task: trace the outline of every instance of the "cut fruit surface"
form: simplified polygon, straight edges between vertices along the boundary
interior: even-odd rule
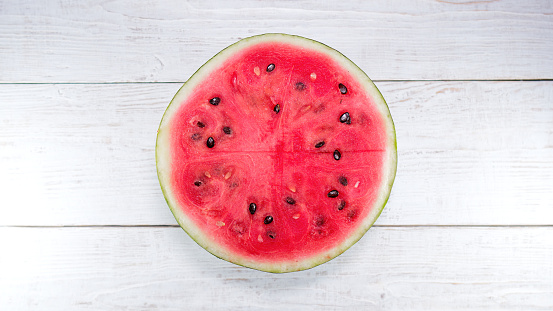
[[[320,43],[305,38],[281,34],[267,34],[244,39],[223,50],[198,70],[180,89],[165,112],[159,128],[156,149],[158,175],[163,192],[170,208],[181,227],[200,245],[218,257],[243,266],[270,272],[286,272],[308,269],[336,257],[360,239],[376,220],[389,197],[396,170],[397,158],[394,126],[386,103],[373,83],[359,68],[340,53]]]

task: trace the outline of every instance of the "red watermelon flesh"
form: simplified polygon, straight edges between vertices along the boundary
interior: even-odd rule
[[[224,50],[207,63],[179,90],[163,118],[158,135],[157,154],[159,178],[167,200],[180,225],[202,246],[217,256],[232,262],[256,269],[275,272],[285,272],[310,268],[337,256],[359,239],[378,217],[389,195],[396,168],[395,132],[386,104],[372,82],[352,63],[339,53],[319,43],[299,37],[284,35],[265,35],[245,39]]]

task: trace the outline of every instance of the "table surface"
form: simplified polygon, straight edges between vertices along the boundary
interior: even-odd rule
[[[355,1],[217,1],[40,1],[0,1],[0,248],[0,310],[260,310],[449,310],[553,310],[553,1],[431,1],[427,0]],[[177,225],[164,200],[157,179],[154,155],[156,130],[165,108],[184,81],[217,51],[244,37],[269,32],[293,33],[321,41],[341,51],[366,71],[387,99],[397,130],[399,164],[395,184],[388,204],[373,228],[353,247],[334,260],[305,272],[271,274],[240,267],[214,257],[195,244]]]

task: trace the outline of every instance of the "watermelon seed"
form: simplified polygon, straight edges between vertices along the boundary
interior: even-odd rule
[[[269,238],[273,239],[277,236],[276,235],[274,232],[270,231],[268,233]]]
[[[235,89],[237,88],[237,74],[235,71],[232,76],[231,81],[232,84]]]
[[[299,213],[295,214],[291,217],[294,219],[299,219],[300,215]]]
[[[333,156],[336,161],[337,159],[337,161],[341,159],[341,153],[337,150],[335,150]]]
[[[256,66],[255,68],[254,66],[254,70],[253,70],[256,75],[259,76],[260,75],[260,71],[259,67]]]
[[[225,134],[229,135],[231,134],[231,130],[230,127],[223,127],[223,129],[222,129]]]
[[[249,210],[250,214],[253,214],[251,215],[255,214],[257,207],[255,203],[250,203],[249,206]]]
[[[264,224],[269,224],[273,221],[273,217],[269,215],[267,216],[266,216],[264,220]]]
[[[318,142],[316,145],[315,143],[315,148],[320,148],[325,145],[325,141],[322,141]]]
[[[338,196],[339,194],[340,193],[336,190],[330,190],[332,191],[328,192],[327,196],[331,198],[334,198]]]
[[[348,185],[348,181],[346,177],[342,176],[340,177],[339,178],[339,183],[343,185],[343,186],[347,186]]]
[[[268,71],[266,72],[270,72],[274,70],[275,68],[275,64],[272,63],[268,65],[266,70]]]
[[[199,128],[204,128],[205,126],[205,124],[203,122],[199,121],[198,120],[197,125]]]
[[[207,170],[204,174],[206,177],[211,178],[211,175]]]
[[[321,215],[319,216],[318,216],[315,222],[315,225],[319,227],[323,225],[324,225],[325,221],[324,217]]]
[[[211,137],[210,136],[207,140],[206,144],[208,148],[213,148],[215,143],[213,138]]]
[[[342,123],[351,124],[351,118],[349,112],[346,112],[340,116],[340,122]]]
[[[357,211],[355,210],[350,210],[347,215],[348,220],[350,221],[354,221],[356,219],[357,215]]]
[[[217,226],[221,227],[225,226],[225,223],[222,221],[217,221],[216,224]]]
[[[339,89],[341,93],[342,94],[346,94],[347,92],[347,87],[341,83],[339,85]]]
[[[295,85],[296,90],[301,91],[305,90],[307,86],[302,82],[297,82]]]
[[[193,133],[195,134],[191,135],[191,139],[195,141],[197,141],[201,139],[201,134],[199,133]]]
[[[220,101],[221,101],[219,97],[215,97],[211,99],[210,98],[209,103],[215,106],[219,105]]]
[[[196,181],[195,180],[194,185],[198,187],[202,185],[202,182],[200,181]]]
[[[296,203],[295,199],[294,199],[291,197],[286,197],[285,201],[287,201],[285,202],[291,205],[294,205]]]
[[[355,185],[354,184],[354,188],[358,188],[358,187],[360,183],[360,181],[357,181]]]
[[[339,204],[338,205],[338,210],[343,210],[345,208],[346,204],[347,203],[343,200],[340,200]]]
[[[280,111],[280,105],[278,104],[276,105],[275,105],[273,110],[278,114]]]
[[[310,77],[312,80],[316,80],[317,74],[316,76],[316,72],[315,74],[314,72],[310,74]]]
[[[296,187],[292,185],[288,186],[288,188],[290,191],[295,193],[296,191]]]
[[[227,180],[230,178],[232,173],[229,171],[224,175],[224,179]]]

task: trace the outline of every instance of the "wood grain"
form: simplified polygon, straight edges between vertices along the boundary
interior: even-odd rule
[[[553,8],[550,1],[425,1],[338,1],[243,1],[239,3],[224,0],[210,1],[147,1],[140,4],[128,0],[110,1],[88,0],[74,4],[63,1],[26,1],[0,2],[0,82],[111,82],[184,81],[202,64],[223,48],[244,37],[270,32],[280,32],[301,35],[326,43],[348,56],[375,80],[514,79],[553,79]]]
[[[391,198],[376,225],[553,225],[553,105],[553,82],[524,82],[391,82],[377,83],[389,104],[397,129],[399,157],[399,167]],[[0,226],[123,225],[172,225],[176,224],[161,194],[155,168],[154,150],[157,127],[166,106],[181,84],[130,84],[0,85],[0,207]]]
[[[278,275],[255,271],[228,263],[212,256],[198,246],[179,228],[0,228],[0,242],[3,254],[0,258],[0,304],[5,310],[26,309],[55,310],[229,310],[273,309],[278,310],[445,310],[454,309],[477,310],[547,310],[553,308],[553,228],[374,228],[358,243],[335,260],[307,271]]]
[[[96,0],[0,1],[0,275],[0,310],[527,310],[553,310],[553,2],[546,0],[497,0],[281,1],[172,0],[164,1]],[[305,36],[325,43],[343,52],[374,79],[390,106],[398,136],[399,168],[392,195],[377,223],[360,242],[335,260],[307,271],[282,275],[267,274],[237,266],[215,258],[195,244],[177,225],[162,196],[156,176],[154,153],[156,131],[163,111],[183,81],[217,52],[239,39],[268,32],[281,32]]]

